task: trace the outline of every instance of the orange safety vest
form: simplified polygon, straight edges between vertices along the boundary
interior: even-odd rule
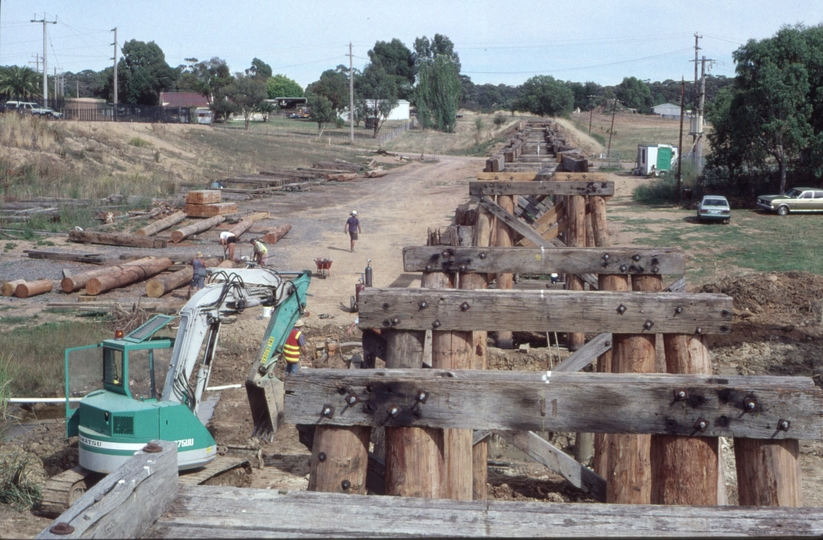
[[[300,359],[300,352],[299,339],[302,333],[301,331],[295,328],[291,331],[283,348],[283,353],[285,358],[288,363],[297,363]]]

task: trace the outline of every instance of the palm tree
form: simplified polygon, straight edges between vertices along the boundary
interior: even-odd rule
[[[35,71],[28,67],[10,66],[0,68],[0,94],[5,94],[13,98],[19,98],[28,99],[32,97],[41,95],[41,90],[39,87],[40,77]]]

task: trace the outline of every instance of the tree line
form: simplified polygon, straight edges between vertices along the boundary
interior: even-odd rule
[[[615,86],[602,86],[592,82],[561,81],[545,75],[533,77],[520,86],[486,84],[476,85],[462,71],[459,56],[448,36],[436,34],[430,39],[425,36],[416,38],[411,49],[398,39],[377,42],[368,52],[369,62],[362,71],[355,70],[354,122],[368,121],[373,128],[375,136],[399,98],[407,100],[418,109],[418,118],[424,127],[447,131],[454,131],[458,108],[476,111],[520,110],[541,115],[565,114],[576,109],[584,111],[603,105],[616,98],[626,107],[645,113],[655,105],[667,102],[680,103],[680,85],[678,81],[649,82],[630,77]],[[249,68],[233,74],[225,61],[217,56],[203,62],[193,57],[176,67],[169,66],[162,50],[156,43],[131,40],[123,44],[117,67],[119,102],[140,105],[158,105],[161,91],[187,91],[199,93],[206,97],[218,120],[234,113],[242,114],[247,122],[253,112],[270,113],[274,107],[264,101],[278,97],[308,97],[313,117],[321,131],[326,124],[336,123],[349,106],[349,69],[342,65],[325,71],[305,89],[284,74],[273,74],[270,65],[254,57]],[[114,67],[97,72],[89,70],[63,74],[65,97],[94,97],[112,101],[114,96]],[[9,98],[29,99],[40,95],[40,76],[28,67],[9,66],[0,70],[0,93]],[[723,77],[708,77],[707,82],[707,100],[711,102],[719,89],[730,83]],[[693,83],[687,83],[687,95],[693,95]]]

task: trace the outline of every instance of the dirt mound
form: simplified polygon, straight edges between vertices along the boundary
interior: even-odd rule
[[[731,296],[734,300],[735,315],[739,317],[757,316],[759,320],[796,324],[821,321],[821,299],[823,299],[823,276],[802,272],[787,272],[783,273],[752,273],[739,276],[728,276],[715,283],[707,284],[701,287],[698,292],[709,293],[721,293]]]

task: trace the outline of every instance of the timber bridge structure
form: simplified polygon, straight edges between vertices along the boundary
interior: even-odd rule
[[[728,295],[685,293],[685,253],[679,249],[611,247],[606,224],[606,201],[615,188],[560,139],[551,123],[522,124],[503,153],[488,160],[486,170],[467,186],[477,205],[459,208],[449,230],[429,233],[428,245],[403,249],[405,272],[422,272],[422,288],[368,288],[360,293],[359,327],[364,331],[364,370],[304,369],[286,380],[285,421],[299,425],[312,449],[309,491],[279,491],[178,484],[174,444],[160,441],[102,480],[40,536],[156,538],[346,536],[474,536],[501,537],[822,536],[823,509],[801,507],[798,441],[823,439],[823,394],[807,377],[714,376],[704,336],[731,331],[733,304]],[[486,501],[487,443],[490,433],[505,438],[602,503],[559,503]],[[548,372],[486,370],[487,332],[495,332],[498,343],[511,342],[511,331],[563,332],[572,355]],[[536,434],[543,431],[574,432],[593,441],[593,468],[585,467]],[[733,438],[740,506],[727,506],[719,437]],[[521,290],[512,288],[512,274],[565,274],[566,290]],[[369,453],[370,441],[380,431],[385,442],[383,456]]]

